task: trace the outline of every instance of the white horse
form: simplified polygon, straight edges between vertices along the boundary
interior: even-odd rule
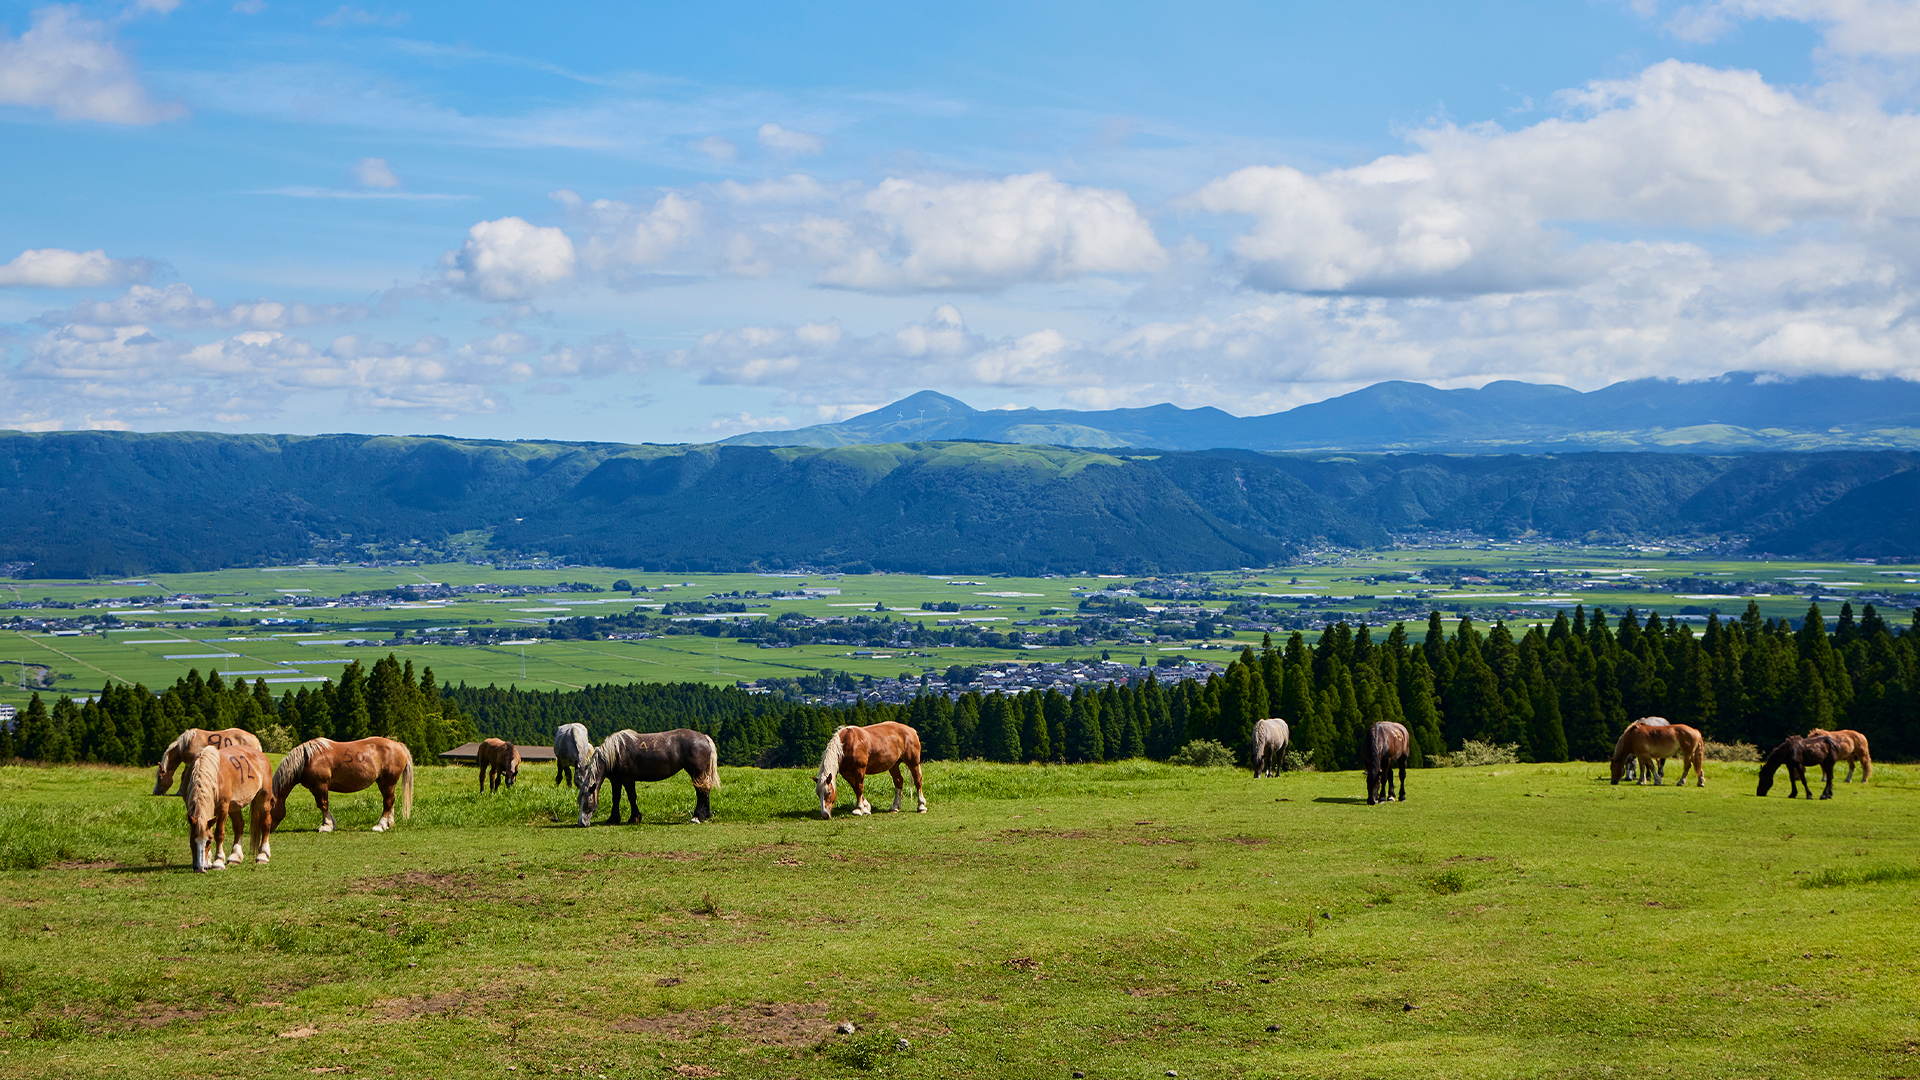
[[[1661,726],[1670,726],[1670,722],[1663,717],[1648,716],[1634,722],[1656,727]],[[1638,782],[1638,770],[1636,761],[1630,760],[1627,764],[1623,776],[1624,780]],[[1658,759],[1656,770],[1656,783],[1664,782],[1664,770],[1665,758]]]
[[[556,728],[552,745],[555,753],[556,771],[555,783],[569,782],[577,784],[577,770],[585,765],[591,758],[593,751],[588,730],[584,724],[572,723]]]
[[[1285,768],[1285,756],[1290,740],[1290,731],[1288,723],[1279,717],[1259,720],[1252,731],[1252,753],[1254,774],[1256,778],[1274,775]]]

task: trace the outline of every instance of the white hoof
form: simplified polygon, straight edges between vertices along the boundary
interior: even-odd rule
[[[391,827],[391,823],[383,819],[374,825],[371,831],[378,832],[382,832],[386,831]]]
[[[697,817],[690,817],[690,822],[694,824],[704,824],[703,820]]]
[[[263,852],[254,859],[256,864],[264,865],[269,862],[269,857],[267,853]]]
[[[918,805],[916,812],[921,813],[927,812],[927,805],[923,802]]]
[[[210,869],[215,870],[224,870],[227,865],[225,860],[216,859],[210,866]]]
[[[317,832],[322,833],[330,833],[334,831],[336,826],[331,822],[326,822],[318,827]]]

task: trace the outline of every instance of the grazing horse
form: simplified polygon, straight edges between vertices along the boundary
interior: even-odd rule
[[[1383,721],[1371,725],[1360,734],[1359,747],[1367,778],[1369,805],[1395,801],[1392,771],[1397,763],[1399,770],[1398,801],[1405,801],[1405,775],[1410,753],[1411,739],[1407,728],[1397,722]]]
[[[1657,787],[1663,783],[1663,778],[1655,774],[1655,761],[1678,756],[1683,760],[1683,771],[1675,786],[1683,786],[1689,768],[1694,772],[1697,786],[1704,786],[1704,739],[1698,730],[1687,725],[1664,723],[1656,725],[1641,721],[1630,725],[1618,739],[1611,764],[1611,782],[1617,786],[1623,777],[1629,760],[1638,761],[1636,784],[1644,784],[1650,776]]]
[[[1630,760],[1627,764],[1622,779],[1637,782],[1638,778],[1638,769],[1637,762]],[[1670,722],[1664,718],[1649,716],[1638,719],[1637,723],[1642,723],[1652,726],[1669,726]],[[1664,780],[1664,768],[1665,758],[1657,760],[1655,769],[1656,783]]]
[[[156,772],[153,795],[166,795],[171,788],[176,770],[184,763],[188,771],[182,778],[180,793],[184,798],[191,778],[192,764],[200,750],[210,745],[222,748],[240,746],[258,751],[262,749],[260,742],[252,733],[240,728],[232,728],[214,731],[191,728],[183,732],[166,750]]]
[[[339,742],[324,738],[313,739],[297,746],[284,757],[273,775],[273,825],[277,828],[286,811],[288,794],[296,786],[304,786],[312,793],[324,820],[316,831],[324,833],[335,831],[335,822],[330,811],[329,792],[354,793],[377,783],[383,798],[383,813],[371,831],[380,832],[392,828],[396,787],[401,790],[404,816],[410,819],[413,799],[414,763],[406,745],[380,736],[365,739]]]
[[[868,726],[843,726],[836,729],[827,744],[816,780],[816,790],[823,819],[830,819],[837,796],[836,777],[845,776],[857,797],[853,815],[868,815],[873,811],[864,794],[865,777],[889,771],[897,788],[892,812],[900,812],[904,787],[901,765],[911,770],[916,792],[917,812],[927,812],[920,765],[921,747],[917,730],[907,725],[890,721]]]
[[[489,780],[491,780],[491,790],[498,790],[503,780],[509,789],[513,786],[522,761],[517,746],[497,738],[488,738],[478,746],[477,757],[481,772],[480,783],[482,791],[489,789]]]
[[[1808,733],[1808,738],[1827,737],[1833,739],[1839,751],[1839,761],[1844,761],[1849,765],[1845,782],[1852,783],[1856,761],[1862,766],[1861,782],[1865,784],[1870,779],[1872,764],[1867,737],[1857,731],[1846,729],[1831,731],[1820,729],[1814,729]]]
[[[587,726],[577,723],[563,725],[556,729],[553,742],[556,764],[555,785],[564,782],[577,783],[577,770],[586,764],[593,751]]]
[[[1824,773],[1825,785],[1821,800],[1832,799],[1835,767],[1843,752],[1839,741],[1828,735],[1813,737],[1790,736],[1769,753],[1760,771],[1756,795],[1765,797],[1772,786],[1776,772],[1784,764],[1790,775],[1790,798],[1796,797],[1799,789],[1804,786],[1808,798],[1813,799],[1811,786],[1806,779],[1806,765],[1819,765]]]
[[[269,862],[273,808],[275,804],[267,760],[260,751],[240,746],[227,747],[205,746],[196,754],[184,785],[193,871],[221,870],[240,861],[239,844],[242,833],[242,810],[251,808],[251,831],[247,838],[248,853],[260,865]],[[230,817],[237,843],[231,859],[224,854],[224,830]]]
[[[1285,768],[1285,757],[1290,739],[1289,725],[1281,718],[1267,718],[1259,721],[1252,731],[1252,747],[1253,769],[1255,778],[1274,775]]]
[[[635,787],[636,781],[657,782],[685,770],[696,790],[696,805],[691,821],[701,824],[712,817],[709,794],[720,785],[717,769],[717,747],[709,736],[686,728],[648,734],[625,728],[609,736],[591,755],[579,772],[577,796],[580,827],[589,827],[599,804],[599,793],[602,782],[610,783],[613,806],[606,824],[620,824],[620,796],[624,789],[631,813],[627,825],[641,822]]]

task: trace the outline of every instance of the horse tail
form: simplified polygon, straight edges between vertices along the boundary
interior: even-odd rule
[[[197,821],[203,821],[217,812],[221,777],[220,761],[221,753],[217,747],[207,746],[194,756],[193,765],[185,793],[190,816]]]
[[[693,776],[693,786],[699,791],[711,791],[718,788],[721,784],[717,771],[717,746],[709,735],[701,734],[700,738],[705,745],[707,752],[700,772]]]
[[[413,807],[414,777],[415,767],[410,750],[403,744],[399,744],[400,752],[406,757],[406,763],[402,779],[402,798],[403,820],[410,820]]]
[[[331,745],[326,739],[313,739],[299,745],[285,755],[275,770],[272,781],[275,802],[283,802],[294,787],[300,784],[313,756]]]

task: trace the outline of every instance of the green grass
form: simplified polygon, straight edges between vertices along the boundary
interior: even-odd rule
[[[1367,808],[1357,774],[1296,773],[1257,782],[1243,772],[1132,763],[1089,766],[928,765],[929,813],[817,820],[805,771],[725,769],[710,825],[686,824],[692,796],[683,779],[643,788],[644,825],[576,829],[571,800],[534,766],[511,793],[480,795],[472,770],[422,769],[414,820],[376,836],[372,795],[338,796],[339,834],[316,836],[314,809],[298,794],[269,866],[198,876],[187,871],[179,800],[150,797],[148,773],[95,767],[0,769],[0,866],[0,899],[0,1076],[267,1076],[336,1071],[416,1077],[521,1074],[626,1077],[1068,1077],[1306,1077],[1901,1076],[1916,1072],[1920,770],[1890,764],[1826,802],[1753,797],[1753,765],[1710,763],[1707,788],[1610,787],[1591,763],[1415,771],[1408,803]]]

